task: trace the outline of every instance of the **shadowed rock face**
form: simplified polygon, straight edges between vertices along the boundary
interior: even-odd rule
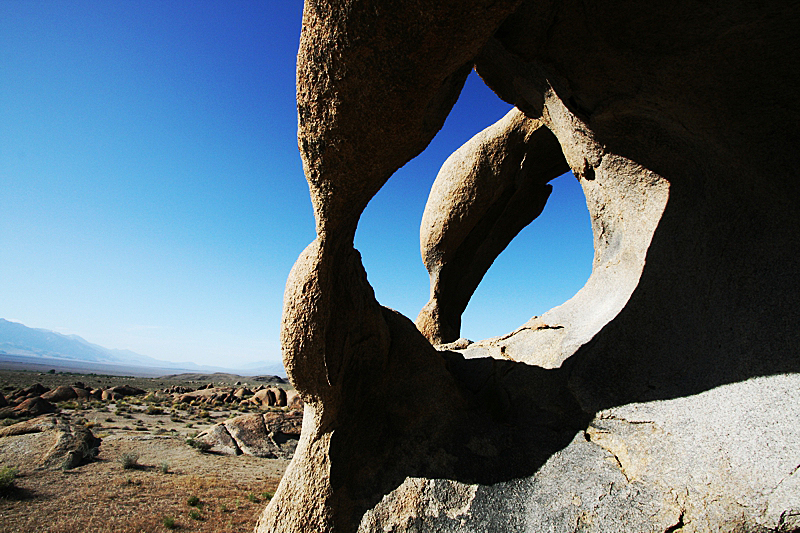
[[[303,429],[293,460],[256,530],[263,532],[323,531],[789,531],[800,527],[800,402],[798,216],[798,184],[793,156],[798,146],[798,49],[792,44],[800,18],[797,8],[731,2],[648,5],[630,1],[589,3],[563,2],[307,1],[298,60],[299,142],[315,212],[318,237],[300,256],[287,281],[282,328],[284,364],[305,405]],[[445,166],[433,189],[421,231],[424,261],[432,277],[432,299],[414,323],[377,303],[352,240],[358,219],[367,202],[397,168],[418,154],[441,126],[473,64],[490,88],[519,109],[468,143]],[[595,254],[591,279],[571,300],[503,336],[447,350],[430,344],[455,340],[462,311],[487,268],[518,231],[539,214],[550,191],[546,183],[568,166],[581,182],[592,221]]]

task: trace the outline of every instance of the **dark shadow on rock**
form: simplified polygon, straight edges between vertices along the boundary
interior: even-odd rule
[[[568,388],[569,366],[548,370],[522,363],[485,358],[468,360],[456,352],[437,352],[416,329],[411,321],[398,313],[383,309],[392,334],[390,366],[383,379],[367,385],[362,382],[345,389],[351,392],[358,386],[360,393],[348,395],[348,404],[332,437],[330,454],[331,480],[337,499],[338,523],[357,524],[364,512],[397,487],[408,477],[439,478],[489,485],[534,474],[551,455],[569,444],[577,432],[585,428],[593,415],[583,412]]]
[[[630,403],[682,398],[756,377],[799,372],[796,301],[800,301],[800,276],[795,261],[765,261],[761,265],[745,259],[756,253],[776,259],[800,247],[797,232],[786,229],[795,215],[793,207],[775,214],[774,193],[745,203],[713,202],[695,194],[696,183],[673,183],[669,202],[651,242],[641,279],[624,309],[586,344],[554,370],[517,362],[490,358],[466,359],[457,352],[436,352],[406,317],[384,308],[392,339],[389,368],[371,384],[352,376],[353,386],[345,385],[346,404],[331,443],[331,480],[340,500],[337,509],[346,523],[357,524],[361,516],[409,477],[438,478],[488,485],[531,476],[555,453],[567,446],[578,431],[585,430],[597,411]]]

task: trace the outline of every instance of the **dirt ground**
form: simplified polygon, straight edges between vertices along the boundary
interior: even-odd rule
[[[250,532],[288,465],[286,460],[203,453],[187,444],[187,438],[227,418],[241,414],[238,410],[190,407],[176,408],[167,401],[147,402],[138,397],[116,402],[64,403],[60,414],[75,423],[85,423],[102,441],[97,459],[70,470],[41,470],[36,467],[52,443],[52,437],[45,433],[0,437],[0,468],[13,467],[18,473],[12,489],[0,494],[0,533],[11,532],[51,533],[105,532],[126,533],[178,531],[195,532]],[[133,456],[136,464],[133,468],[124,468],[125,458],[129,464]]]

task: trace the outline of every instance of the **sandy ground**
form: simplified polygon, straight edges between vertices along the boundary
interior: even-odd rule
[[[68,471],[37,469],[43,455],[55,440],[51,434],[41,433],[0,438],[0,467],[14,467],[19,472],[13,489],[0,495],[0,532],[113,532],[117,533],[161,532],[170,530],[198,532],[250,532],[289,463],[284,460],[202,453],[186,444],[186,438],[240,412],[227,410],[177,409],[164,405],[162,414],[146,414],[151,404],[130,401],[61,411],[74,422],[85,421],[96,435],[103,439],[96,460]],[[138,468],[125,469],[121,459],[127,454],[137,455]]]

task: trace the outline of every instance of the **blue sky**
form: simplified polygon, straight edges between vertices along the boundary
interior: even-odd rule
[[[297,256],[314,237],[314,222],[296,143],[295,64],[302,9],[300,1],[163,2],[47,1],[0,1],[0,318],[80,336],[109,348],[125,348],[160,359],[233,367],[258,361],[280,361],[279,326],[285,280]],[[367,207],[355,240],[379,301],[413,318],[428,299],[428,279],[419,254],[419,224],[430,185],[445,158],[474,134],[499,119],[509,109],[473,74],[447,123],[428,149],[400,170]],[[568,175],[553,182],[555,190],[542,216],[521,234],[497,260],[464,315],[463,335],[475,339],[502,334],[571,297],[589,277],[592,255],[590,225],[578,182]]]

